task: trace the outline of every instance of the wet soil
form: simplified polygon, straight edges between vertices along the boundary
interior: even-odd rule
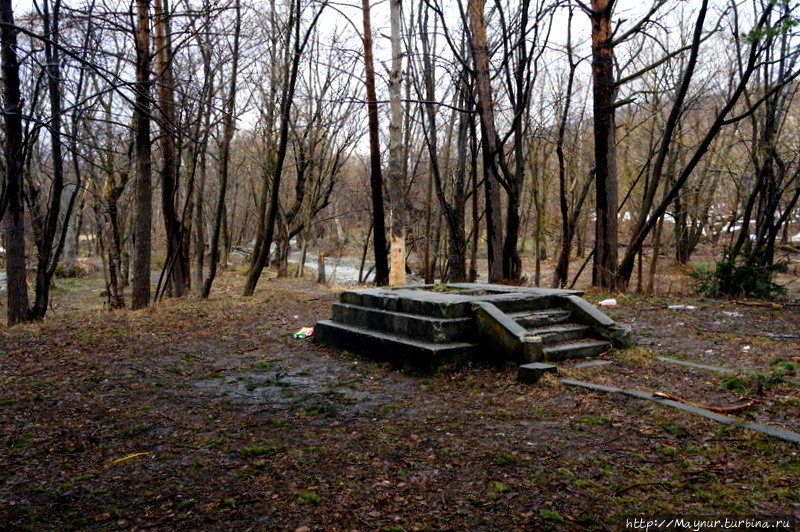
[[[165,301],[148,311],[105,312],[97,280],[71,285],[56,294],[54,309],[43,323],[2,330],[0,365],[0,530],[120,529],[129,530],[622,530],[629,519],[668,515],[747,516],[800,518],[800,446],[647,402],[567,387],[549,376],[535,386],[516,384],[515,369],[465,365],[427,376],[408,375],[351,354],[330,350],[289,334],[328,316],[335,293],[303,280],[264,280],[253,298],[238,297],[244,275],[230,270],[221,277],[210,300]],[[796,338],[772,336],[798,334],[800,317],[797,307],[750,306],[693,300],[620,298],[611,315],[632,325],[641,347],[605,355],[614,364],[582,371],[565,366],[560,376],[671,394],[699,405],[726,406],[759,401],[737,415],[798,431],[798,385],[782,381],[763,381],[760,388],[731,391],[720,387],[720,374],[657,361],[661,355],[732,368],[745,374],[751,369],[772,375],[781,362],[799,364],[800,344]],[[671,304],[694,304],[694,310],[667,310]]]

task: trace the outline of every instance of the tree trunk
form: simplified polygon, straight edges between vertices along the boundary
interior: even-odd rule
[[[432,48],[428,37],[430,33],[436,33],[429,30],[427,17],[428,9],[420,13],[419,34],[422,46],[423,78],[427,103],[424,108],[424,131],[430,159],[430,174],[426,220],[426,283],[432,283],[435,276],[435,266],[438,245],[431,245],[432,225],[432,215],[430,207],[430,195],[434,184],[438,202],[447,225],[448,233],[448,273],[447,280],[451,282],[463,282],[467,280],[466,263],[466,244],[464,223],[465,207],[465,186],[466,156],[469,128],[469,114],[453,110],[453,123],[458,115],[458,129],[456,141],[456,167],[453,185],[452,203],[448,201],[445,193],[438,144],[438,130],[436,118],[435,92],[436,82],[434,74]],[[455,107],[465,106],[469,112],[472,102],[464,96],[468,88],[465,83],[461,82],[454,99]],[[452,135],[452,122],[444,152],[449,155]],[[450,174],[449,170],[444,173],[447,178]]]
[[[477,157],[478,147],[476,127],[474,118],[471,114],[468,119],[470,144],[471,152],[470,163],[471,184],[472,236],[470,248],[470,264],[468,282],[476,282],[478,277],[477,257],[478,251],[478,244],[480,233],[480,220],[478,194],[479,188],[477,162]]]
[[[7,284],[7,316],[9,326],[30,320],[30,313],[27,290],[24,233],[24,215],[22,183],[22,171],[24,155],[23,135],[21,115],[22,107],[20,92],[19,63],[16,55],[17,37],[12,8],[10,0],[0,0],[0,57],[2,72],[4,130],[5,196],[0,206],[0,211],[5,217],[5,236]]]
[[[209,298],[211,287],[217,272],[220,252],[219,247],[220,237],[224,220],[224,214],[229,168],[231,142],[235,128],[234,116],[236,109],[235,104],[238,78],[239,44],[241,25],[241,11],[240,0],[235,0],[235,9],[236,17],[232,55],[233,60],[230,81],[223,118],[223,136],[220,159],[218,164],[219,174],[219,188],[215,207],[213,227],[209,245],[209,255],[208,274],[203,283],[201,298]]]
[[[124,189],[126,180],[124,178],[121,183],[117,181],[117,171],[112,168],[108,168],[106,182],[103,188],[102,197],[105,206],[103,214],[106,220],[109,234],[108,255],[108,266],[109,279],[107,284],[108,292],[108,305],[110,309],[125,308],[125,303],[123,294],[124,282],[124,275],[122,271],[121,244],[121,238],[118,213],[118,201]]]
[[[400,27],[401,23],[400,0],[390,0],[391,47],[392,53],[392,63],[389,75],[389,95],[391,115],[389,127],[389,148],[388,187],[392,211],[391,222],[391,262],[389,286],[401,286],[406,284],[405,241],[406,225],[403,165],[404,150],[402,144],[402,126],[401,83],[402,64]]]
[[[561,247],[554,275],[552,286],[562,288],[566,286],[569,276],[569,264],[577,216],[571,218],[568,202],[567,179],[564,149],[564,145],[567,122],[569,115],[575,72],[577,65],[573,57],[573,51],[571,41],[571,29],[573,12],[570,6],[567,28],[567,50],[569,66],[568,82],[564,96],[564,102],[559,127],[556,147],[559,169],[559,203],[562,221]]]
[[[174,108],[174,84],[172,72],[172,51],[167,0],[154,0],[154,12],[155,44],[158,72],[158,121],[160,129],[160,144],[162,159],[160,171],[162,190],[162,212],[166,235],[167,253],[165,268],[168,273],[172,297],[184,297],[186,290],[186,266],[183,259],[181,242],[183,234],[182,223],[175,207],[178,187],[178,166],[176,161],[175,130],[176,119]]]
[[[52,155],[53,173],[52,184],[50,188],[50,201],[40,236],[36,241],[38,257],[35,286],[35,301],[31,313],[31,319],[43,319],[48,307],[50,286],[58,256],[53,254],[53,243],[57,234],[64,184],[64,172],[61,135],[62,124],[60,63],[58,47],[59,35],[58,27],[60,2],[56,1],[51,18],[49,8],[49,0],[45,0],[42,5],[42,21],[47,39],[44,46],[47,65],[46,69],[47,75],[51,117],[49,126]]]
[[[305,33],[301,36],[300,31],[302,19],[301,7],[299,1],[293,1],[287,32],[287,47],[293,39],[292,52],[288,75],[286,76],[281,97],[280,110],[280,123],[278,148],[271,189],[270,200],[267,214],[264,239],[258,254],[251,264],[243,292],[243,296],[252,296],[264,267],[267,263],[270,249],[274,235],[279,206],[279,199],[281,179],[288,148],[288,136],[291,123],[291,112],[302,55],[311,34],[325,8],[324,4],[316,13]]]
[[[618,184],[617,180],[615,104],[616,90],[614,74],[612,13],[614,0],[592,0],[591,20],[592,24],[592,58],[595,159],[596,210],[595,249],[592,279],[592,285],[614,290],[616,281],[618,236],[617,214],[618,202]]]
[[[134,150],[135,196],[134,258],[132,288],[132,309],[139,309],[147,307],[150,301],[150,280],[152,201],[151,174],[150,118],[151,114],[150,102],[151,82],[149,74],[150,66],[150,55],[149,0],[136,0],[136,16],[137,26],[135,30],[136,68],[137,81],[134,87],[135,96],[134,111]]]
[[[65,237],[65,242],[62,261],[63,268],[62,275],[66,277],[74,277],[77,273],[76,267],[81,224],[83,219],[84,199],[82,193],[78,208],[77,208],[67,222],[67,233]]]
[[[372,36],[369,0],[362,0],[362,10],[364,34],[363,38],[368,117],[370,146],[370,179],[373,225],[373,242],[375,265],[375,284],[380,287],[389,283],[389,267],[386,253],[387,247],[380,152],[379,125],[372,44]]]
[[[497,137],[494,118],[489,59],[484,11],[485,0],[469,0],[468,8],[472,43],[472,53],[475,69],[478,114],[480,118],[485,196],[489,283],[501,281],[503,274],[502,249],[503,244],[499,170],[497,166]]]

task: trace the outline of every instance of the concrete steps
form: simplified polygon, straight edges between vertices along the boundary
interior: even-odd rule
[[[331,320],[339,323],[348,324],[389,334],[437,344],[448,343],[457,338],[461,341],[470,342],[474,340],[474,327],[471,320],[467,317],[453,318],[437,318],[416,314],[392,311],[345,303],[334,303],[332,309]]]
[[[361,354],[375,360],[387,362],[399,367],[421,371],[430,371],[443,364],[468,359],[476,349],[478,345],[467,342],[455,342],[437,343],[414,339],[390,333],[373,330],[328,320],[323,320],[316,323],[314,334],[316,341],[335,348]]]
[[[545,360],[553,362],[579,358],[588,358],[597,356],[605,352],[610,346],[609,342],[600,340],[589,340],[577,342],[563,342],[550,345],[543,347],[543,355]]]
[[[456,284],[349,290],[342,293],[332,309],[331,318],[317,323],[314,336],[317,342],[401,367],[423,372],[431,371],[442,364],[463,360],[488,362],[500,365],[514,363],[522,365],[596,356],[613,345],[618,348],[630,345],[630,328],[615,322],[579,296],[577,291],[460,283]],[[537,375],[539,370],[534,368],[531,375]]]
[[[610,342],[596,338],[592,326],[570,323],[573,316],[571,311],[562,309],[548,309],[532,312],[519,312],[508,315],[526,329],[527,333],[541,338],[543,346],[542,350],[543,360],[551,362],[572,359],[593,357],[603,353],[610,348]]]
[[[571,314],[569,311],[560,309],[547,309],[533,312],[527,311],[512,313],[508,315],[522,326],[526,328],[530,328],[543,327],[563,323],[569,320]]]
[[[532,329],[528,328],[528,333],[542,338],[543,344],[550,344],[588,338],[592,337],[592,329],[588,326],[572,324],[559,325]]]

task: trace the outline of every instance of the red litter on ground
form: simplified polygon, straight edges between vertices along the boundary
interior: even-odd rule
[[[292,335],[295,338],[305,338],[313,335],[314,330],[313,327],[303,327],[297,332]]]

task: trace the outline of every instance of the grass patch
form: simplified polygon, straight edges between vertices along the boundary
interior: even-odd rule
[[[766,374],[760,371],[752,370],[745,374],[727,375],[720,380],[720,386],[722,389],[729,390],[746,395],[751,395],[759,393],[764,389],[768,389],[777,383],[784,374],[779,371],[775,371],[770,374]]]
[[[608,417],[604,416],[600,416],[582,415],[581,417],[581,421],[586,424],[593,425],[602,425],[609,424],[609,425],[613,423],[613,418]]]
[[[317,494],[306,490],[300,490],[297,495],[297,503],[301,505],[316,505],[321,501],[321,497]]]
[[[497,465],[502,466],[514,461],[514,456],[510,454],[502,452],[493,452],[489,454],[490,461]]]
[[[547,520],[560,522],[564,522],[564,517],[559,513],[555,511],[543,509],[539,511],[539,516],[543,519]]]
[[[260,455],[275,454],[286,450],[288,446],[270,441],[266,441],[254,446],[241,448],[240,452],[245,455]]]
[[[497,499],[502,494],[511,491],[511,487],[503,482],[497,481],[490,481],[487,493],[487,498],[493,501]]]

